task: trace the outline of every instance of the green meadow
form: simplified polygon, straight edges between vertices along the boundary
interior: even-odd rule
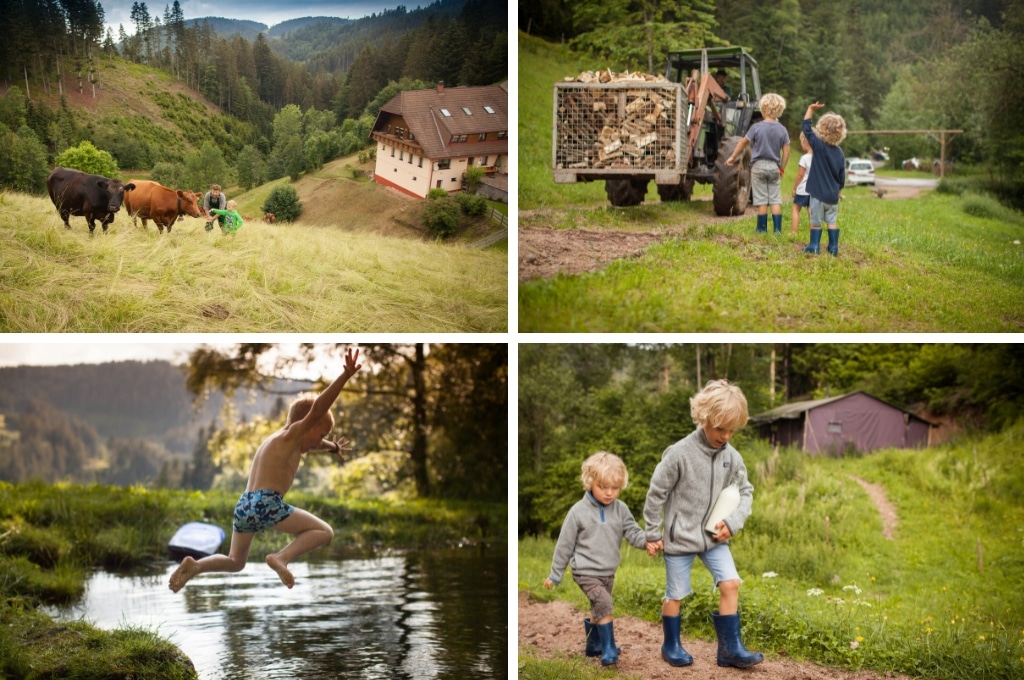
[[[756,488],[753,515],[731,545],[743,582],[740,597],[744,642],[770,658],[780,655],[835,667],[901,673],[934,680],[1002,680],[1024,677],[1024,464],[1024,423],[1003,432],[921,450],[883,450],[861,457],[814,459],[792,449],[773,452],[768,445],[745,439],[738,442]],[[658,622],[664,586],[664,561],[625,545],[615,583],[616,613]],[[564,599],[587,612],[587,601],[569,578],[553,592],[544,589],[555,541],[547,536],[519,541],[518,588],[537,600]],[[683,636],[714,640],[710,614],[717,609],[717,595],[705,568],[694,566],[694,592],[683,604]],[[520,677],[598,678],[614,676],[578,659],[547,661],[521,647]],[[853,477],[881,485],[899,515],[893,541],[882,536],[882,521],[870,498]],[[631,470],[630,484],[644,484],[644,472]]]
[[[694,201],[661,204],[652,181],[644,204],[630,208],[610,208],[601,182],[556,186],[551,177],[551,126],[553,83],[597,65],[584,63],[564,48],[520,34],[520,226],[623,232],[671,232],[636,258],[613,261],[598,271],[520,282],[518,298],[519,331],[533,332],[1019,332],[1024,325],[1024,244],[1024,217],[985,194],[928,192],[914,199],[877,198],[868,187],[847,187],[839,211],[840,245],[838,259],[825,254],[813,257],[802,252],[809,234],[806,212],[798,236],[790,236],[789,203],[783,205],[783,236],[754,235],[754,214],[728,219],[714,218],[709,187],[698,186]],[[791,194],[800,154],[794,149],[782,184],[783,196]]]

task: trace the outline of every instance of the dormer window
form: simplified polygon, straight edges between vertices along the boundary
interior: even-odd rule
[[[485,105],[483,107],[486,113],[491,114],[493,115],[495,112],[493,108],[489,106]]]
[[[445,108],[441,108],[440,110],[443,116],[447,117],[451,117],[451,114],[449,110]]]
[[[461,107],[463,111],[467,116],[471,116],[473,115],[470,109],[466,107]]]

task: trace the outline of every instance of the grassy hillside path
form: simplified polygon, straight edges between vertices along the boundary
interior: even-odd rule
[[[880,514],[883,524],[882,535],[889,540],[894,540],[894,531],[898,523],[898,517],[895,506],[889,501],[882,486],[877,484],[873,484],[857,476],[849,475],[850,478],[861,486],[869,496]]]

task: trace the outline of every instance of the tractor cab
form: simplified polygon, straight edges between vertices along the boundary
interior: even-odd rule
[[[706,78],[714,78],[719,71],[725,72],[725,93],[728,99],[712,98],[709,103],[717,108],[725,129],[720,138],[745,135],[751,125],[761,119],[758,107],[761,95],[757,64],[754,58],[742,47],[716,47],[675,51],[668,54],[665,76],[670,81],[684,84],[696,74],[699,82]]]

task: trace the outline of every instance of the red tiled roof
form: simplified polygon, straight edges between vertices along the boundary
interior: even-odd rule
[[[487,155],[507,153],[508,139],[477,142],[479,133],[508,132],[508,100],[507,83],[495,86],[438,88],[402,91],[380,109],[373,131],[380,133],[388,114],[402,116],[427,158],[436,159],[470,155]],[[467,142],[452,144],[451,140],[454,135],[467,135]]]

